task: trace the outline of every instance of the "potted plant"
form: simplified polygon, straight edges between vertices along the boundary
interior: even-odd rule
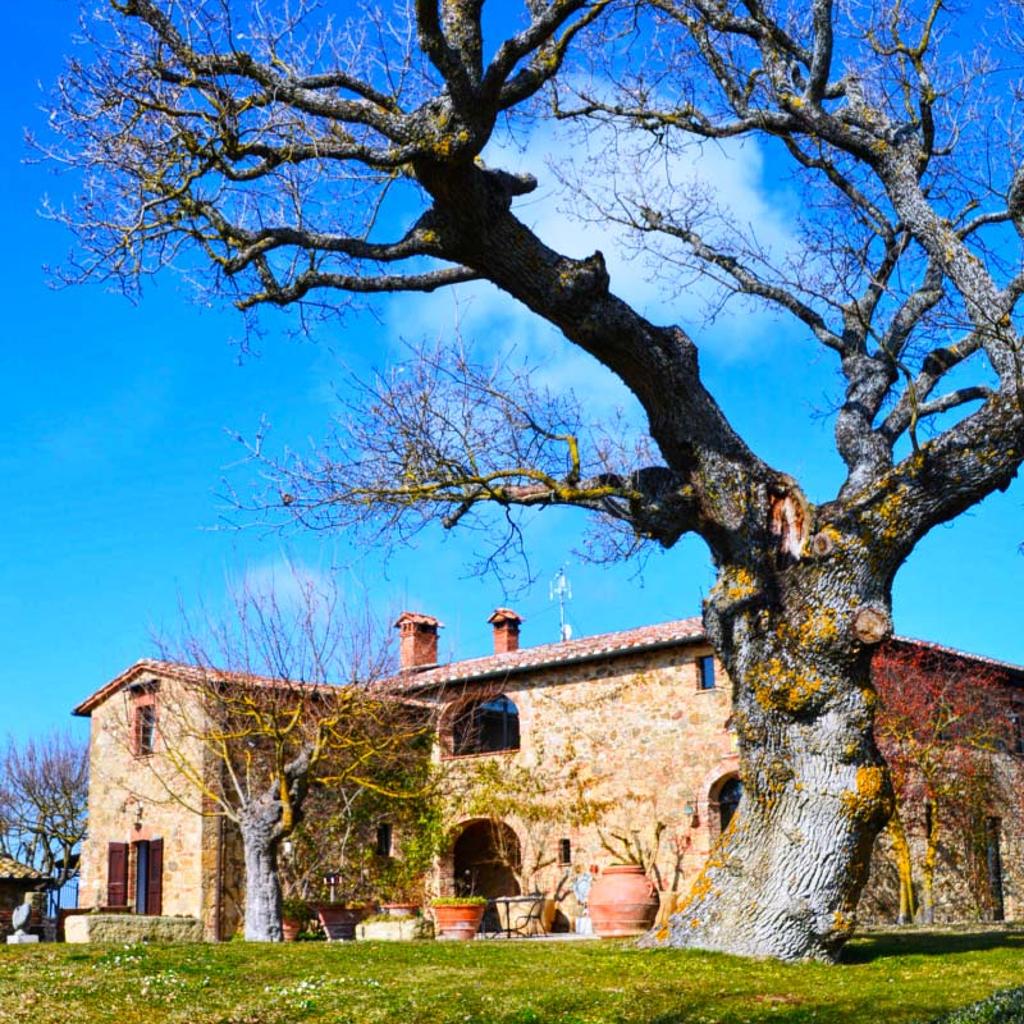
[[[404,857],[391,859],[379,868],[376,887],[377,897],[382,912],[389,918],[398,919],[414,917],[419,913],[424,903],[425,893],[425,870],[431,863],[418,856],[414,847],[411,855],[403,849]]]
[[[432,900],[431,904],[440,938],[462,940],[470,940],[474,938],[481,923],[488,900],[481,896],[467,896],[465,897],[442,897]]]
[[[309,904],[303,899],[296,897],[290,897],[282,900],[282,931],[284,941],[294,942],[312,915]]]

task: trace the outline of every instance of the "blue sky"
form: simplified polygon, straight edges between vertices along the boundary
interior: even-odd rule
[[[7,228],[2,284],[6,324],[0,348],[0,545],[0,733],[23,735],[66,723],[72,705],[136,659],[154,653],[152,633],[174,631],[180,601],[219,603],[230,580],[275,573],[288,557],[318,572],[338,572],[345,586],[365,582],[382,614],[407,606],[436,614],[446,623],[441,649],[446,656],[474,656],[489,649],[487,616],[496,605],[510,603],[525,616],[524,643],[557,639],[558,609],[548,600],[548,581],[565,562],[575,591],[568,617],[581,635],[696,613],[713,577],[702,543],[693,538],[650,560],[641,578],[633,565],[609,569],[580,564],[572,554],[583,527],[580,513],[544,513],[527,533],[536,586],[507,598],[496,580],[465,575],[477,537],[428,533],[414,549],[397,552],[386,566],[376,552],[353,552],[343,539],[224,529],[218,490],[225,472],[240,486],[246,479],[231,432],[251,432],[265,414],[279,443],[295,445],[323,435],[333,410],[340,355],[361,366],[395,351],[399,339],[443,332],[457,312],[451,295],[385,302],[379,322],[367,317],[324,328],[315,342],[295,340],[273,321],[257,355],[239,359],[240,324],[231,312],[198,308],[184,285],[170,275],[149,286],[138,306],[93,286],[53,292],[42,267],[60,260],[70,244],[62,229],[37,216],[42,194],[68,188],[46,168],[24,163],[23,130],[45,131],[38,82],[53,82],[73,32],[77,5],[70,0],[38,0],[8,10],[8,90],[4,107],[0,199]],[[1024,664],[1019,594],[1024,579],[1022,486],[1018,483],[925,541],[897,578],[894,612],[897,630]],[[829,358],[776,322],[739,312],[703,334],[702,363],[709,384],[739,428],[768,459],[805,481],[813,497],[824,497],[839,479],[829,421],[815,415],[835,386]],[[464,290],[457,309],[468,338],[501,335],[544,364],[551,384],[574,384],[595,407],[629,402],[609,376],[491,290]],[[750,214],[781,233],[794,196],[767,188],[767,170],[756,160],[734,161],[728,152],[715,155],[706,173],[723,180]],[[522,213],[550,240],[573,254],[615,250],[560,218],[546,182]],[[642,267],[612,258],[613,287],[655,316],[689,323],[697,311],[685,298],[668,301],[651,290]],[[564,141],[544,131],[526,155],[506,153],[507,161],[528,165],[544,177],[544,153],[557,157]]]

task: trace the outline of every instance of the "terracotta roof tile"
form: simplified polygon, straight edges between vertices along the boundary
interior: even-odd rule
[[[1024,677],[1024,666],[1014,664],[989,657],[972,653],[934,642],[907,637],[894,635],[891,640],[897,643],[904,644],[979,663],[999,669],[1015,675]]]
[[[173,678],[198,684],[213,681],[237,682],[257,686],[290,686],[317,689],[329,688],[331,684],[294,681],[285,682],[277,678],[247,673],[243,673],[156,659],[141,659],[93,693],[73,709],[73,715],[88,716],[92,710],[115,693],[130,685],[140,676],[153,675]]]
[[[702,641],[705,637],[701,617],[691,617],[637,628],[531,647],[526,647],[510,652],[463,660],[419,670],[405,671],[376,685],[381,690],[413,691],[453,683],[506,676],[553,666],[577,663],[642,650]],[[200,683],[211,678],[263,685],[281,685],[281,681],[268,677],[220,671],[166,661],[142,659],[81,702],[73,711],[78,715],[89,715],[96,706],[140,676],[151,673]],[[894,641],[922,647],[989,665],[1024,677],[1024,667],[929,642],[903,637],[893,637]],[[319,688],[328,684],[298,683],[288,684]]]
[[[389,685],[401,689],[414,689],[528,671],[543,667],[580,662],[606,656],[705,639],[702,621],[698,616],[638,628],[521,649],[510,652],[454,662],[420,671],[408,671],[388,681]]]
[[[0,855],[0,879],[9,880],[43,881],[47,877],[32,868],[22,864],[5,855]]]

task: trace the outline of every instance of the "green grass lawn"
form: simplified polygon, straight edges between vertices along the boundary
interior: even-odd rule
[[[928,1020],[947,1009],[973,1002],[997,989],[1024,984],[1024,931],[969,934],[906,933],[869,936],[851,942],[842,965],[786,965],[689,952],[635,950],[624,944],[523,942],[294,944],[281,946],[226,945],[98,947],[94,946],[0,947],[0,1021],[21,1024],[114,1024],[282,1024],[286,1022],[442,1024],[671,1024],[675,1022],[830,1022],[884,1024]]]

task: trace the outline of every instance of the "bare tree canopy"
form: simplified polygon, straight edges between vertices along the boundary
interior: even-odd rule
[[[59,887],[77,874],[79,848],[85,834],[88,791],[88,743],[67,733],[55,731],[40,739],[30,738],[20,745],[10,738],[0,760],[0,849],[16,860],[39,870]]]
[[[430,0],[365,6],[345,20],[306,3],[238,5],[210,0],[116,0],[86,23],[91,41],[60,82],[52,118],[57,140],[42,147],[84,175],[81,202],[62,216],[80,242],[70,276],[105,277],[132,291],[146,274],[177,264],[250,311],[264,304],[328,311],[360,294],[421,290],[477,279],[495,284],[619,376],[642,405],[656,458],[624,465],[572,426],[572,417],[458,358],[439,358],[411,391],[385,379],[366,414],[363,435],[315,461],[277,467],[281,505],[304,521],[327,527],[373,518],[401,528],[427,511],[455,524],[480,505],[578,505],[667,547],[689,531],[706,540],[720,572],[704,620],[733,680],[746,797],[683,912],[654,941],[784,957],[833,957],[850,932],[872,842],[891,810],[891,788],[871,735],[870,651],[890,632],[894,573],[926,533],[1010,482],[1020,465],[1024,434],[1017,307],[1023,291],[1024,177],[1015,122],[1021,6],[1007,4],[990,26],[1000,43],[974,47],[939,0],[839,4],[710,0],[528,0],[513,14],[483,0]],[[682,289],[695,272],[796,325],[834,360],[843,385],[834,434],[846,477],[831,500],[812,505],[798,480],[766,463],[737,432],[700,376],[699,326],[655,325],[617,296],[601,251],[581,259],[555,251],[515,213],[537,180],[487,165],[480,156],[500,128],[546,112],[568,130],[612,132],[614,168],[596,184],[562,170],[582,216],[620,224],[664,280]],[[749,138],[793,174],[803,200],[795,253],[772,253],[724,208],[671,179],[642,172],[697,143]]]

